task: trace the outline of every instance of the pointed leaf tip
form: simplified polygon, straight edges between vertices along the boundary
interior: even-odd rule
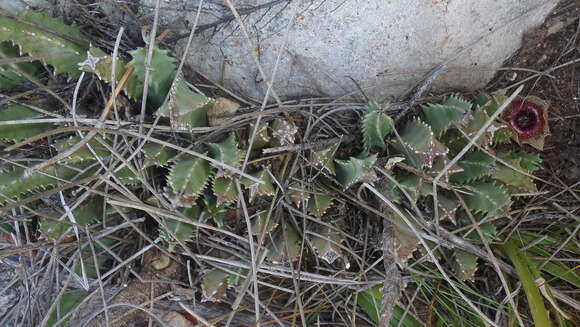
[[[380,111],[373,110],[365,112],[365,113],[361,122],[361,129],[363,137],[363,145],[366,152],[368,152],[374,149],[385,150],[386,146],[384,138],[394,130],[394,122],[392,118]]]

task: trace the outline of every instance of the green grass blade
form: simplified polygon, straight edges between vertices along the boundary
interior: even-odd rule
[[[364,312],[368,314],[371,320],[377,324],[379,323],[379,313],[382,305],[381,301],[382,297],[381,290],[382,285],[377,285],[373,287],[358,293],[357,298],[357,304]],[[424,324],[410,315],[409,313],[405,314],[405,310],[399,306],[395,306],[393,310],[391,319],[388,326],[394,327],[396,326],[411,327],[424,327]]]
[[[543,326],[548,327],[552,326],[548,312],[545,307],[543,299],[538,287],[536,285],[527,257],[524,252],[521,251],[517,241],[513,239],[509,239],[503,245],[499,245],[498,248],[511,260],[514,265],[523,287],[525,293],[535,326]]]

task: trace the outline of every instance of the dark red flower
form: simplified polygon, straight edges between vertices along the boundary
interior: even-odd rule
[[[512,104],[510,109],[507,111],[505,119],[514,132],[516,132],[519,139],[528,139],[538,135],[543,131],[546,124],[544,116],[544,109],[540,106],[538,104],[521,100],[518,100]]]
[[[548,114],[549,104],[545,101],[534,96],[526,96],[528,97],[516,99],[506,111],[503,118],[512,131],[513,138],[520,144],[528,144],[539,150],[543,150],[545,137],[550,134],[548,123]]]

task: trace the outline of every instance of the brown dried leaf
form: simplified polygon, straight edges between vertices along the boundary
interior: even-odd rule
[[[401,227],[406,225],[402,218],[396,214],[392,213],[390,215],[390,220],[397,222],[393,226],[394,233],[393,244],[393,249],[394,247],[396,257],[402,265],[406,265],[407,261],[412,257],[414,252],[416,251],[419,244],[419,240],[412,231],[407,228]]]
[[[215,127],[224,125],[228,123],[228,118],[223,117],[225,116],[233,114],[240,108],[239,104],[233,101],[223,97],[219,97],[215,99],[215,104],[208,110],[207,115],[209,126]]]

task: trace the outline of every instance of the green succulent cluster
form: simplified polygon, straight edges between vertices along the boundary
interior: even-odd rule
[[[507,98],[501,93],[493,95],[481,94],[473,103],[458,96],[449,96],[440,103],[422,105],[418,115],[410,119],[397,131],[391,128],[392,122],[385,120],[382,126],[375,126],[375,106],[371,106],[363,118],[363,133],[366,149],[371,149],[377,144],[376,149],[383,150],[384,135],[374,136],[376,130],[391,131],[393,135],[386,142],[388,156],[400,156],[400,161],[409,167],[405,170],[395,170],[393,174],[396,183],[389,188],[392,201],[401,205],[407,203],[425,206],[428,212],[434,212],[434,197],[432,184],[436,176],[442,175],[443,187],[437,187],[437,210],[442,221],[447,219],[453,227],[461,228],[471,225],[468,214],[478,219],[489,241],[494,239],[495,226],[486,220],[508,211],[514,194],[533,192],[537,190],[531,174],[540,168],[541,159],[537,153],[528,153],[521,150],[514,151],[512,146],[506,144],[510,139],[510,131],[502,121],[495,121],[487,127],[474,146],[453,165],[449,165],[479,131],[484,128],[491,116]],[[417,237],[396,225],[395,242],[399,258],[404,262],[411,257],[419,244]],[[477,257],[464,251],[456,250],[454,256],[458,265],[458,275],[463,279],[473,280],[476,269]],[[465,237],[478,239],[476,233],[472,232]],[[463,208],[458,195],[464,200],[467,208]],[[371,127],[364,125],[371,121]],[[393,215],[394,220],[401,219]]]
[[[348,190],[363,182],[371,184],[386,180],[377,176],[377,166],[382,159],[397,158],[402,168],[392,168],[393,181],[389,181],[389,198],[398,205],[422,206],[427,211],[433,211],[432,179],[442,173],[445,186],[437,189],[437,211],[441,219],[458,228],[469,226],[468,213],[481,221],[480,227],[491,241],[496,230],[489,218],[508,211],[514,194],[536,191],[531,174],[540,168],[541,160],[537,154],[511,150],[509,130],[499,121],[492,123],[467,153],[451,167],[446,167],[484,126],[506,97],[501,94],[489,95],[481,94],[473,103],[458,96],[450,96],[440,103],[423,105],[419,114],[398,127],[379,104],[371,103],[364,108],[360,126],[363,141],[358,155],[348,156],[347,151],[336,144],[307,152],[307,163],[315,173],[306,190],[291,184],[284,195],[279,192],[271,165],[241,167],[247,152],[270,146],[282,146],[294,143],[298,129],[290,119],[280,119],[228,134],[219,142],[198,144],[195,152],[204,155],[194,156],[157,143],[147,143],[140,149],[145,159],[144,168],[165,172],[166,188],[163,194],[176,211],[196,222],[211,223],[220,228],[227,228],[225,220],[228,209],[234,208],[239,200],[257,203],[261,200],[284,196],[313,217],[322,218],[340,201],[334,188]],[[121,58],[114,59],[101,50],[75,40],[83,40],[82,34],[75,27],[41,14],[28,12],[19,20],[0,16],[0,41],[4,47],[17,46],[20,55],[25,53],[43,58],[44,63],[53,67],[55,73],[67,73],[70,78],[79,77],[80,70],[96,74],[100,79],[109,83],[118,82],[128,66],[135,71],[123,87],[128,98],[141,100],[145,77],[146,47],[130,51],[133,60],[126,62]],[[194,127],[207,126],[207,112],[214,104],[213,99],[193,90],[177,71],[176,60],[165,50],[155,48],[152,55],[148,99],[158,116],[168,118],[169,125],[182,133]],[[26,165],[15,167],[0,173],[0,202],[9,202],[24,195],[59,186],[68,181],[90,176],[99,171],[95,154],[102,160],[113,159],[111,139],[100,135],[59,164],[41,172],[30,172]],[[264,210],[253,215],[252,235],[271,232],[281,236],[269,242],[267,259],[277,264],[296,260],[301,250],[302,235],[291,224],[279,223]],[[345,260],[340,248],[342,238],[336,230],[325,227],[309,240],[319,257],[331,264],[338,258]],[[56,128],[54,123],[0,125],[0,139],[9,142],[22,140]],[[188,241],[195,232],[194,224],[165,217],[165,224],[170,231],[161,230],[160,234],[173,250],[179,242]],[[246,273],[232,274],[214,270],[205,275],[203,286],[207,299],[219,299],[224,286],[237,284],[235,277]],[[395,242],[398,258],[404,263],[418,247],[418,239],[400,224],[396,224]],[[0,122],[44,118],[43,114],[22,105],[10,105],[0,108]],[[472,254],[459,250],[454,253],[460,278],[473,280],[478,259]],[[139,179],[131,169],[124,168],[111,173],[122,184],[139,186]],[[47,237],[58,238],[70,230],[70,226],[47,223],[42,229]],[[52,146],[59,152],[65,151],[82,139],[75,137],[57,140]],[[5,73],[0,76],[1,85],[10,85]],[[252,145],[247,141],[255,128],[257,134]],[[464,197],[466,208],[462,207],[456,192]],[[475,239],[479,237],[474,231],[464,237]],[[18,74],[18,68],[10,77],[12,82]],[[115,60],[115,77],[111,72]],[[393,221],[401,220],[392,214]],[[238,174],[243,167],[245,174]]]

